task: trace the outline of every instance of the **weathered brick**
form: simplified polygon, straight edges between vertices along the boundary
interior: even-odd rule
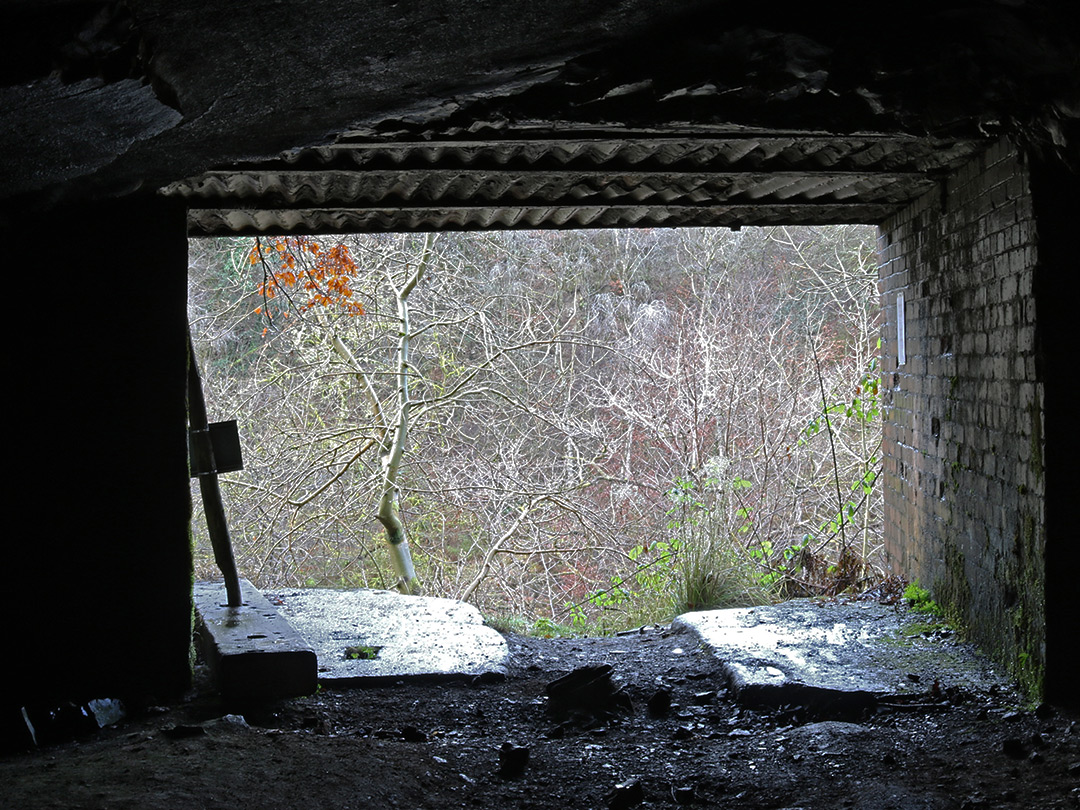
[[[883,225],[879,242],[884,248],[879,286],[884,306],[883,367],[888,373],[890,407],[884,409],[885,547],[895,569],[939,590],[966,617],[974,637],[1014,661],[1022,653],[1041,661],[1042,649],[1003,630],[1013,626],[1011,593],[1040,586],[1042,573],[1030,567],[1044,539],[1024,515],[1042,514],[1042,475],[1033,436],[1041,437],[1041,389],[1035,358],[1034,269],[1038,251],[1025,165],[1005,140],[956,171],[946,182],[946,204],[938,190],[922,197]],[[902,291],[906,297],[907,364],[896,367],[895,296]],[[1027,604],[1043,604],[1036,595]]]

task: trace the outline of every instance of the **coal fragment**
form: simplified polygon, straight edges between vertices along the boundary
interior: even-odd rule
[[[508,741],[503,743],[499,751],[500,775],[506,778],[516,778],[522,776],[529,762],[530,751],[527,746],[521,746]]]
[[[685,786],[681,787],[676,787],[672,789],[672,797],[675,802],[680,805],[693,804],[696,800],[696,792],[694,786]]]
[[[86,706],[100,729],[110,725],[114,725],[122,721],[127,715],[123,702],[116,699],[94,699],[87,702]]]
[[[644,792],[640,780],[633,779],[616,785],[612,791],[607,794],[606,801],[610,810],[624,810],[644,802]]]
[[[37,746],[46,746],[63,742],[97,732],[100,728],[92,711],[87,705],[68,701],[59,704],[46,706],[27,706],[21,710],[25,725]]]
[[[670,711],[672,703],[672,690],[667,688],[662,688],[657,690],[647,702],[647,709],[650,716],[657,717],[661,717],[665,715]]]
[[[413,726],[407,726],[401,729],[401,733],[402,739],[407,742],[425,742],[427,738],[424,732]]]
[[[1017,759],[1021,759],[1025,757],[1027,752],[1023,743],[1019,738],[1006,738],[1002,744],[1002,751],[1011,758]]]
[[[1042,703],[1037,706],[1034,713],[1035,713],[1036,718],[1044,720],[1053,718],[1055,715],[1055,711],[1052,706],[1045,703]]]
[[[584,666],[547,684],[545,691],[549,699],[548,710],[554,717],[563,719],[576,718],[588,722],[605,719],[621,711],[632,710],[632,702],[627,694],[611,680],[612,667],[608,664]]]
[[[566,735],[567,729],[565,724],[560,724],[549,731],[545,736],[549,739],[563,739]]]

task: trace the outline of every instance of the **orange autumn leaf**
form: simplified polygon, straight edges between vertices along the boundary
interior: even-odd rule
[[[255,312],[272,320],[273,314],[267,303],[276,298],[278,290],[297,289],[305,292],[307,297],[300,300],[290,297],[298,306],[301,312],[317,307],[337,310],[351,317],[364,315],[363,305],[353,300],[355,292],[351,286],[351,280],[359,275],[359,268],[347,245],[339,243],[327,246],[310,236],[277,236],[257,239],[248,257],[252,266],[261,262],[264,268],[264,280],[258,287],[258,293],[265,301]],[[282,317],[288,317],[289,312],[281,312]]]

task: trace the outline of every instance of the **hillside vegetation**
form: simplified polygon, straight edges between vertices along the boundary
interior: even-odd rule
[[[212,418],[239,420],[246,469],[224,477],[223,488],[240,572],[259,586],[392,587],[404,585],[388,549],[398,549],[381,508],[396,514],[423,593],[464,598],[517,629],[608,631],[667,618],[679,611],[862,588],[880,575],[881,505],[875,484],[880,462],[877,276],[872,227],[670,230],[304,237],[192,241],[189,311]],[[197,576],[216,575],[196,503]],[[395,449],[401,460],[392,479],[386,469]]]

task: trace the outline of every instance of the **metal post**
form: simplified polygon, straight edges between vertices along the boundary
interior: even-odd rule
[[[213,448],[208,437],[208,422],[201,381],[189,326],[188,333],[189,360],[188,367],[188,399],[189,427],[193,434],[201,433],[206,439],[204,450],[209,456],[211,471],[198,474],[207,527],[214,553],[216,563],[224,578],[229,607],[238,607],[242,605],[241,587],[232,548],[215,466],[213,462]]]

